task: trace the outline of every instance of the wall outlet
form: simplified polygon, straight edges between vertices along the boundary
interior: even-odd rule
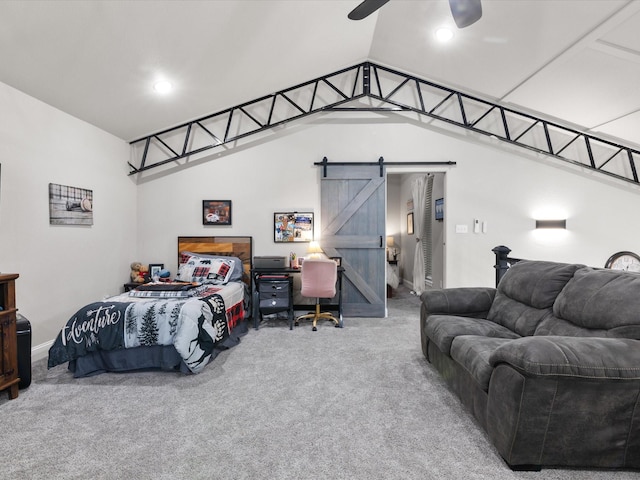
[[[461,234],[468,233],[468,226],[463,224],[459,224],[455,226],[455,232]]]

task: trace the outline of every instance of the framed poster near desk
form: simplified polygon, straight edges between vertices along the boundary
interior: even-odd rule
[[[274,242],[310,242],[313,240],[314,216],[313,212],[276,212],[274,215]]]

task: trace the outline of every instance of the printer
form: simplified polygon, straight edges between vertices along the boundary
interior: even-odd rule
[[[253,268],[260,269],[264,268],[273,269],[284,269],[288,267],[287,262],[287,257],[283,256],[254,256],[253,261]]]

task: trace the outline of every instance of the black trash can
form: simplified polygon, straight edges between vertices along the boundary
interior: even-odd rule
[[[17,337],[18,367],[18,375],[20,379],[19,384],[20,389],[30,387],[32,370],[31,367],[31,327],[30,323],[25,317],[18,313],[16,321]]]

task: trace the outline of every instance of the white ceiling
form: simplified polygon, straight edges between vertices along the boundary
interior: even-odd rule
[[[0,81],[129,141],[368,60],[481,97],[562,122],[630,146],[640,146],[640,0],[483,0],[483,18],[466,29],[456,30],[446,0],[392,0],[364,21],[350,21],[346,16],[361,0],[74,1],[4,0],[0,2]],[[447,44],[438,44],[432,34],[441,24],[455,28],[455,38]],[[152,91],[153,82],[165,78],[175,84],[173,93],[161,97]]]

